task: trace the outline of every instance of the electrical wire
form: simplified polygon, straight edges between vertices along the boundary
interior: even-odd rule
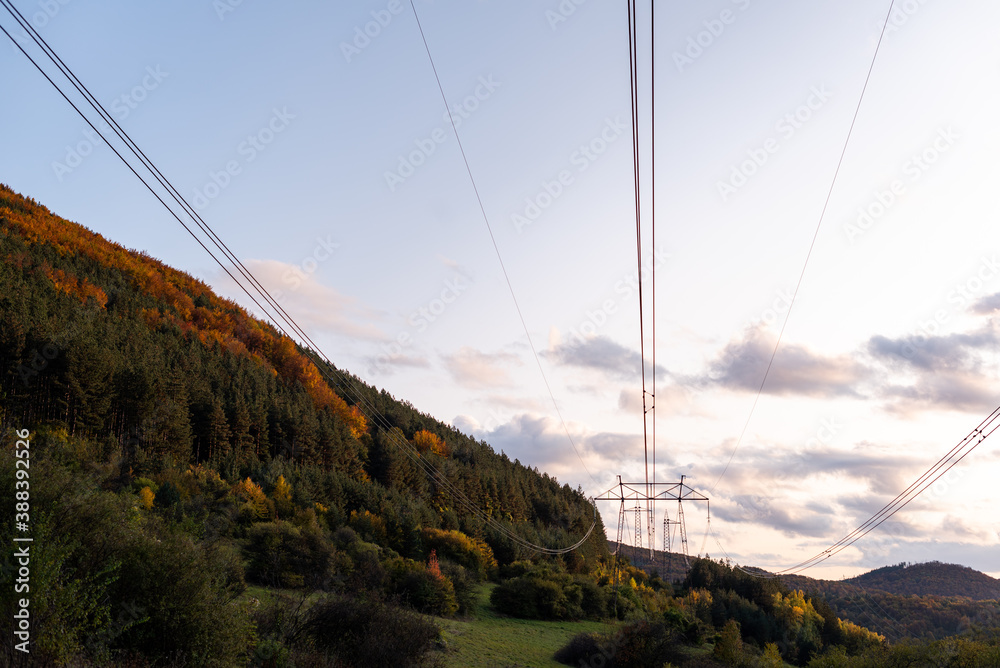
[[[15,7],[6,0],[0,0],[3,6],[86,100],[110,126],[141,163],[184,211],[236,267],[237,271],[276,313],[277,317],[272,315],[229,270],[121,153],[2,25],[0,29],[84,120],[126,166],[251,300],[282,335],[289,336],[279,322],[283,320],[289,328],[311,344],[314,349],[305,348],[307,355],[319,357],[332,367],[330,360],[290,315],[286,312],[195,211],[94,97]],[[574,545],[564,548],[548,548],[534,544],[521,538],[478,508],[453,484],[409,446],[393,435],[387,423],[356,387],[347,386],[346,389],[369,420],[386,428],[389,440],[416,462],[417,466],[449,493],[453,499],[493,529],[516,544],[533,551],[549,554],[563,554],[576,549],[589,539],[597,523],[597,511],[594,505],[594,521],[584,537]],[[330,380],[339,385],[321,365],[312,360],[319,370]]]
[[[752,572],[737,566],[743,572],[757,577],[772,578],[800,573],[834,556],[859,541],[918,497],[935,482],[957,465],[1000,427],[1000,405],[950,450],[926,470],[911,484],[877,512],[834,544],[810,558],[790,567],[764,574]],[[716,541],[723,553],[729,556],[718,537],[713,531]]]
[[[799,292],[832,196],[861,107],[862,103],[870,81],[877,57],[884,38],[892,11],[894,0],[890,0],[889,6],[878,42],[875,48],[865,80],[836,167],[808,251],[782,323],[779,333],[749,413],[731,454],[722,472],[708,493],[712,493],[726,474],[745,435],[753,416],[764,388],[791,314],[796,299]]]
[[[521,309],[495,237],[480,191],[476,183],[467,155],[452,114],[451,109],[414,3],[410,0],[410,5],[434,76],[454,134],[484,222],[486,227],[516,311],[519,318],[533,356],[551,402],[565,434],[585,471],[594,483],[598,482],[587,466],[569,431],[568,427],[556,400],[534,344]]]

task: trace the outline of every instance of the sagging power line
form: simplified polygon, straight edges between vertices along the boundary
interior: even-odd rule
[[[94,123],[10,33],[0,24],[0,29],[67,102],[185,230],[209,255],[260,310],[278,332],[292,339],[291,332],[310,345],[303,347],[321,373],[335,385],[341,387],[368,420],[384,429],[389,439],[431,479],[445,489],[456,502],[505,538],[530,551],[548,554],[563,554],[575,550],[588,540],[597,524],[597,510],[594,506],[594,520],[583,538],[573,545],[562,548],[551,548],[534,544],[522,538],[479,508],[440,472],[391,431],[391,426],[365,397],[349,374],[341,374],[348,380],[345,384],[332,377],[328,370],[333,364],[322,350],[299,324],[264,287],[138,146],[19,11],[7,0],[0,0],[0,3],[69,82],[139,162],[141,166],[137,169]],[[222,255],[232,263],[235,270],[246,282],[239,280],[184,220],[182,216],[190,218]],[[161,189],[166,191],[165,197],[137,170],[145,169]],[[179,215],[165,199],[172,199],[181,211]]]

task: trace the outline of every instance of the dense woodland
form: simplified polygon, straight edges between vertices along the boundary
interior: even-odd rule
[[[583,538],[596,516],[584,494],[506,456],[321,360],[198,281],[140,252],[126,250],[0,185],[0,489],[11,499],[18,482],[15,430],[30,430],[31,657],[16,651],[10,634],[0,638],[0,664],[23,666],[257,666],[266,667],[441,665],[447,662],[448,646],[434,620],[470,615],[481,597],[502,614],[530,620],[600,620],[609,631],[575,637],[555,658],[571,665],[639,666],[926,665],[885,663],[902,651],[963,657],[961,666],[1000,666],[994,622],[967,616],[952,646],[889,644],[884,634],[860,626],[851,606],[836,607],[829,596],[746,574],[708,559],[695,560],[691,570],[661,575],[626,564],[616,569],[600,521],[581,548],[561,557],[542,557],[515,543],[506,531],[537,544],[565,547]],[[8,550],[0,567],[0,615],[13,616],[15,564]],[[460,490],[490,521],[470,511],[452,490]],[[11,546],[14,526],[0,523],[0,540]]]
[[[919,564],[901,564],[879,568],[845,581],[869,589],[876,589],[900,595],[913,595],[958,596],[970,598],[974,600],[1000,600],[1000,580],[964,566],[933,561]]]
[[[967,567],[937,562],[919,564],[901,564],[879,568],[859,576],[841,581],[816,580],[802,576],[784,576],[783,581],[790,586],[803,589],[825,600],[837,614],[877,631],[894,640],[906,638],[924,638],[943,639],[963,632],[973,627],[1000,626],[1000,581]]]

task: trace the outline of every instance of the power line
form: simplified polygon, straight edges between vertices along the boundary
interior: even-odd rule
[[[314,355],[332,367],[329,359],[298,324],[277,302],[256,278],[235,256],[207,224],[121,128],[37,32],[7,0],[0,0],[1,4],[30,35],[43,52],[105,121],[110,121],[113,130],[157,181],[209,237],[213,244],[239,267],[238,272],[277,314],[276,319],[228,269],[134,167],[111,143],[105,136],[1,24],[0,28],[34,66],[84,120],[126,166],[251,300],[283,335],[288,336],[278,321],[284,321],[290,329],[312,345],[314,350],[304,347],[308,355]],[[521,538],[482,511],[441,473],[392,433],[387,422],[357,388],[348,385],[346,389],[369,420],[385,429],[389,440],[416,462],[417,466],[442,487],[457,501],[486,524],[505,537],[526,549],[549,554],[562,554],[576,549],[588,539],[597,523],[597,512],[594,506],[594,521],[582,540],[570,547],[555,549],[536,545]],[[320,372],[330,380],[336,382],[322,366],[313,360]]]
[[[647,512],[651,515],[649,461],[648,415],[645,364],[645,340],[642,267],[642,248],[640,162],[640,141],[638,87],[638,48],[637,11],[633,0],[628,0],[627,5],[628,15],[629,37],[630,91],[633,157],[633,183],[634,187],[638,283],[639,328],[640,348],[640,368],[642,388],[644,464],[647,505]]]
[[[956,445],[926,470],[904,490],[872,516],[838,541],[812,557],[790,567],[762,575],[737,567],[744,572],[758,577],[771,578],[800,573],[834,556],[859,541],[913,501],[935,482],[951,470],[1000,427],[1000,406],[998,406]],[[717,535],[713,533],[720,548],[728,556]]]
[[[955,446],[902,492],[866,521],[824,551],[805,561],[781,572],[786,573],[799,572],[835,555],[858,541],[902,509],[960,462],[1000,426],[1000,407],[998,407]]]
[[[795,301],[800,289],[831,199],[833,192],[860,110],[887,27],[892,11],[894,0],[890,0],[889,6],[881,33],[873,54],[871,61],[838,162],[804,262],[766,368],[749,413],[728,461],[722,472],[709,491],[713,492],[728,470],[748,428],[764,388],[791,314]]]
[[[650,151],[651,171],[650,190],[651,204],[650,208],[651,228],[651,245],[655,254],[656,246],[656,138],[655,131],[656,125],[655,104],[656,100],[655,51],[655,0],[650,0],[650,60],[651,98]],[[657,413],[656,408],[656,395],[657,391],[656,374],[656,351],[657,347],[656,326],[656,261],[651,265],[652,339],[652,430],[652,480],[655,486],[656,480]]]
[[[454,134],[484,222],[486,227],[516,311],[547,392],[566,436],[584,469],[593,482],[598,482],[590,472],[570,433],[565,420],[555,398],[529,331],[506,268],[479,190],[474,177],[466,152],[450,109],[446,95],[413,1],[410,0],[410,5],[432,70]]]

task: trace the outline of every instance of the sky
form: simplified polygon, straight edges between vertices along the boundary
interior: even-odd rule
[[[822,550],[878,511],[1000,404],[1000,241],[997,237],[1000,128],[999,4],[985,0],[897,0],[862,98],[889,2],[720,0],[672,3],[640,3],[638,59],[644,334],[640,329],[626,3],[595,0],[413,0],[448,106],[442,97],[409,0],[323,3],[210,0],[158,3],[16,0],[17,8],[338,366],[593,497],[623,480],[644,479],[644,449],[656,447],[655,479],[685,482],[711,498],[711,534],[704,507],[685,506],[691,551],[772,569],[786,568]],[[242,293],[13,46],[0,44],[0,181],[107,238],[162,259],[245,304]],[[1000,449],[988,439],[954,470],[871,535],[805,574],[835,579],[906,560],[961,563],[1000,577]],[[641,349],[646,353],[647,391],[656,377],[655,442],[649,413],[644,441]],[[758,400],[764,368],[787,316],[782,341]],[[0,12],[0,24],[29,46],[9,15]],[[617,506],[600,504],[606,527],[617,523]]]

